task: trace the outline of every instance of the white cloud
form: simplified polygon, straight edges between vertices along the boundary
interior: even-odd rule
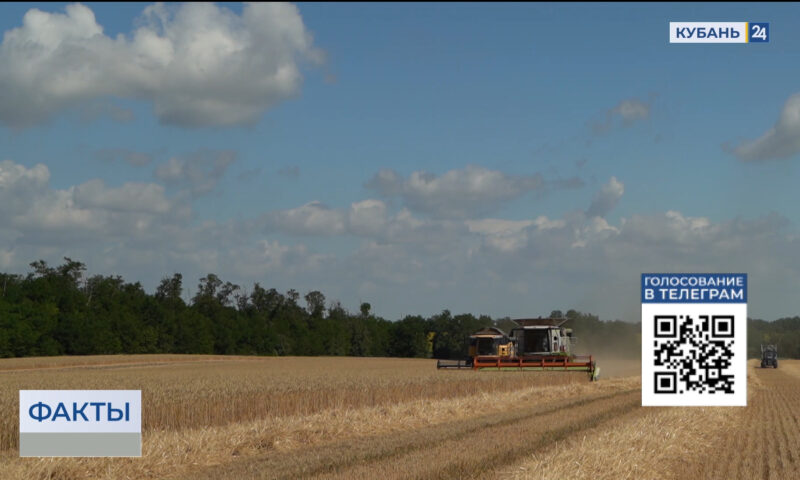
[[[419,218],[407,209],[403,208],[395,213],[389,213],[387,205],[382,201],[374,199],[369,199],[356,202],[345,208],[331,208],[317,200],[295,208],[268,212],[252,223],[258,231],[305,236],[351,236],[382,244],[415,244],[428,251],[446,252],[468,232],[468,227],[463,221]]]
[[[150,183],[126,183],[118,187],[109,187],[101,180],[95,179],[64,189],[53,189],[49,186],[50,172],[46,166],[39,164],[30,168],[7,160],[0,163],[0,221],[4,235],[36,243],[68,244],[78,239],[101,243],[111,237],[130,235],[158,235],[156,231],[147,230],[187,220],[190,214],[188,207],[166,198],[163,186]]]
[[[296,243],[289,245],[273,240],[256,240],[242,241],[242,239],[226,238],[225,243],[227,247],[224,252],[216,251],[225,265],[220,265],[227,273],[256,280],[262,279],[267,275],[285,275],[293,277],[309,272],[318,273],[320,269],[327,268],[333,259],[331,255],[310,252],[306,246]]]
[[[188,189],[192,194],[199,195],[206,194],[213,191],[219,181],[224,175],[227,169],[236,159],[236,153],[228,150],[222,151],[201,150],[187,155],[172,157],[166,162],[155,169],[155,178],[166,183]]]
[[[3,160],[0,164],[0,188],[6,189],[15,187],[30,188],[38,188],[48,183],[50,176],[49,169],[44,164],[38,164],[29,169],[22,165],[16,164],[9,160]]]
[[[626,127],[631,125],[637,122],[646,120],[650,117],[651,105],[636,98],[621,100],[617,105],[604,112],[602,119],[596,120],[591,123],[592,130],[597,134],[606,133],[619,124]]]
[[[800,307],[791,285],[800,273],[799,240],[786,219],[774,213],[753,219],[713,220],[705,216],[672,210],[648,215],[632,215],[613,222],[577,209],[557,218],[541,215],[528,219],[483,218],[462,220],[420,218],[404,207],[396,211],[379,199],[366,199],[336,209],[314,202],[247,221],[192,223],[189,208],[167,195],[160,185],[131,183],[113,187],[95,179],[60,190],[49,186],[50,173],[45,165],[30,167],[0,161],[0,265],[3,271],[26,272],[28,262],[41,258],[58,263],[64,255],[87,263],[90,273],[119,274],[130,281],[141,281],[150,292],[164,275],[180,271],[192,290],[197,279],[211,271],[246,288],[256,281],[277,289],[317,290],[355,310],[361,300],[372,302],[377,313],[394,319],[404,314],[430,314],[445,309],[495,315],[539,315],[554,309],[575,308],[600,314],[604,318],[637,320],[639,275],[646,271],[741,271],[751,274],[751,315],[771,317]],[[345,242],[279,240],[271,235],[355,235],[349,252]],[[25,202],[13,203],[13,198],[22,196]]]
[[[12,224],[26,234],[35,233],[48,234],[76,234],[83,237],[87,237],[100,230],[103,222],[99,216],[95,216],[91,210],[83,208],[76,204],[74,197],[74,187],[69,190],[63,190],[49,191],[34,200],[25,210],[14,217]]]
[[[31,168],[20,165],[9,160],[5,160],[0,163],[0,215],[11,215],[29,206],[39,193],[46,188],[50,178],[49,168],[42,164],[38,164]]]
[[[488,235],[505,235],[518,233],[524,229],[534,224],[533,220],[510,220],[490,218],[476,220],[467,220],[465,222],[468,227],[470,232]]]
[[[387,225],[388,220],[387,215],[387,207],[383,201],[370,199],[351,204],[347,217],[348,229],[356,235],[370,235],[374,236],[379,235],[383,232]]]
[[[595,242],[619,234],[619,229],[611,225],[602,217],[595,216],[585,220],[587,221],[574,227],[575,235],[575,239],[570,246],[573,248],[581,248],[585,247],[591,242]]]
[[[745,161],[760,161],[787,158],[795,155],[800,152],[800,93],[796,93],[788,98],[775,125],[758,138],[754,140],[744,142],[732,149],[733,154]]]
[[[620,116],[624,122],[629,124],[637,120],[640,120],[648,118],[650,113],[650,105],[636,99],[628,99],[620,102],[612,111]]]
[[[552,220],[544,216],[540,216],[533,220],[508,220],[492,218],[488,218],[477,220],[469,220],[465,222],[470,232],[482,236],[485,242],[489,247],[506,252],[511,252],[519,249],[526,245],[528,240],[528,229],[545,230],[556,228],[563,228],[566,223],[562,220]]]
[[[661,244],[678,245],[693,245],[706,242],[720,235],[720,226],[714,224],[706,217],[688,217],[676,211],[670,210],[661,215],[657,216],[650,216],[634,215],[626,220],[622,227],[623,238],[631,243],[657,245]]]
[[[94,179],[75,187],[73,193],[76,206],[89,209],[97,209],[124,212],[139,212],[155,214],[167,213],[171,208],[171,203],[165,196],[164,186],[150,183],[139,183],[129,182],[117,188],[108,188],[102,180]]]
[[[403,190],[403,179],[397,172],[391,169],[380,169],[367,184],[368,187],[373,189],[385,196],[393,196],[401,194]]]
[[[474,218],[493,211],[505,202],[515,199],[528,192],[544,188],[544,182],[541,175],[510,176],[505,173],[476,166],[468,166],[462,169],[451,170],[439,176],[423,171],[415,171],[406,180],[393,170],[381,170],[366,185],[386,197],[400,196],[405,204],[412,210],[441,218]]]
[[[525,229],[534,223],[529,220],[514,221],[495,219],[488,219],[466,222],[470,232],[477,233],[485,236],[486,243],[491,247],[504,252],[508,252],[516,250],[520,248],[528,242],[528,234]]]
[[[292,209],[270,212],[263,217],[268,232],[275,230],[297,235],[337,235],[345,232],[345,216],[342,211],[329,208],[320,202],[315,201]]]
[[[613,210],[624,192],[624,184],[612,176],[608,183],[602,187],[601,191],[596,194],[590,206],[586,211],[587,217],[604,217]]]
[[[211,3],[188,3],[173,8],[158,4],[148,6],[139,20],[139,27],[129,36],[119,35],[113,38],[104,34],[91,9],[81,4],[69,4],[63,13],[48,13],[33,8],[25,14],[22,26],[6,32],[0,48],[0,89],[5,93],[0,99],[0,122],[18,127],[41,123],[60,110],[109,97],[139,99],[152,102],[155,113],[161,122],[186,126],[227,126],[256,123],[267,108],[298,93],[302,80],[299,63],[304,60],[319,62],[323,55],[314,46],[297,8],[292,4],[266,3],[245,4],[241,15]],[[113,116],[128,118],[120,109],[101,108]]]

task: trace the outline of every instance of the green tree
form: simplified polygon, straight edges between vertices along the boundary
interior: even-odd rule
[[[321,292],[317,291],[311,291],[305,295],[305,299],[307,303],[306,309],[311,317],[316,319],[321,318],[325,310],[325,296]]]
[[[401,320],[394,323],[391,336],[389,352],[391,356],[402,357],[426,357],[428,349],[427,342],[427,334],[429,330],[429,323],[422,316],[414,316],[408,315]]]

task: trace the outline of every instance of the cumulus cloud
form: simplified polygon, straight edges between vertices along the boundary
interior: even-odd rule
[[[416,216],[407,208],[401,208],[395,213],[390,212],[389,206],[381,200],[369,199],[353,203],[347,208],[332,208],[318,201],[311,202],[295,208],[273,211],[263,215],[258,223],[268,232],[278,232],[288,234],[322,236],[347,235],[367,238],[379,244],[394,243],[425,244],[429,250],[444,249],[463,238],[471,235],[500,250],[512,251],[524,245],[531,230],[540,231],[571,228],[576,232],[568,244],[584,245],[588,237],[596,237],[606,231],[617,231],[600,217],[612,209],[624,192],[623,184],[614,177],[597,193],[594,201],[587,211],[595,214],[589,215],[578,212],[579,221],[569,223],[563,219],[552,219],[542,214],[534,219],[514,220],[495,218],[421,218]],[[373,186],[384,181],[383,188],[389,191],[400,182],[400,177],[393,171],[385,170],[378,173],[372,181]]]
[[[506,202],[519,197],[526,193],[544,188],[545,182],[540,174],[513,176],[497,171],[475,166],[468,166],[462,169],[451,170],[440,176],[424,171],[413,172],[408,178],[404,178],[395,171],[386,169],[380,171],[367,183],[368,187],[385,197],[399,196],[407,207],[412,210],[441,218],[473,218],[491,212]]]
[[[236,159],[236,152],[228,150],[219,151],[207,150],[201,150],[187,155],[171,157],[168,161],[157,167],[154,174],[157,179],[171,185],[186,189],[194,195],[201,195],[209,193],[214,190],[218,182],[224,175],[227,169]]]
[[[334,259],[332,255],[312,252],[304,245],[296,243],[290,244],[283,244],[275,240],[268,240],[242,241],[242,239],[226,238],[224,242],[228,248],[223,252],[212,250],[218,253],[221,260],[225,262],[226,266],[218,265],[222,268],[240,278],[245,277],[249,279],[261,279],[266,275],[285,275],[293,278],[304,273],[318,271],[325,268],[330,268]],[[288,287],[298,287],[298,285],[291,285]]]
[[[47,187],[50,177],[49,169],[44,164],[38,164],[30,168],[15,163],[9,160],[5,160],[0,163],[0,214],[11,215],[29,206],[38,193]]]
[[[732,153],[744,161],[759,161],[788,158],[800,152],[800,92],[788,98],[775,125],[755,140],[746,141],[731,149]]]
[[[176,222],[188,220],[190,213],[188,207],[170,199],[166,196],[163,186],[150,183],[126,183],[118,187],[107,186],[102,180],[95,179],[64,189],[54,189],[49,186],[50,172],[45,165],[39,164],[30,168],[7,160],[0,163],[0,223],[4,224],[3,235],[39,244],[50,242],[67,244],[75,240],[101,242],[109,238],[127,235],[136,236],[154,234],[160,225],[167,228]]]
[[[390,213],[384,230],[396,229],[404,235],[366,235],[354,251],[326,257],[325,267],[317,269],[298,259],[283,261],[280,272],[295,261],[306,270],[295,278],[323,290],[328,296],[354,308],[366,297],[383,314],[395,319],[405,314],[427,314],[446,309],[515,316],[545,314],[556,308],[575,308],[600,314],[604,318],[620,318],[636,322],[639,297],[635,294],[642,271],[745,271],[764,280],[751,286],[762,291],[759,296],[752,292],[751,310],[757,315],[772,315],[776,304],[798,306],[793,292],[774,289],[800,274],[800,262],[793,253],[800,246],[783,218],[774,214],[749,220],[736,219],[716,222],[708,218],[674,210],[650,215],[634,215],[612,223],[601,217],[589,217],[579,210],[557,218],[542,216],[525,220],[489,218],[459,222],[416,218],[405,210],[403,223]],[[461,223],[465,227],[457,230],[452,224]]]
[[[27,190],[34,190],[46,185],[50,178],[50,173],[48,167],[42,164],[38,164],[31,168],[28,168],[23,165],[17,164],[9,160],[3,160],[0,164],[0,187],[5,191],[11,191],[12,189]]]
[[[187,3],[174,8],[156,4],[147,7],[138,21],[139,27],[129,35],[106,36],[90,8],[81,4],[69,4],[63,13],[48,13],[34,8],[27,12],[20,27],[7,31],[0,46],[0,89],[5,93],[0,99],[0,122],[17,128],[40,123],[62,109],[111,97],[137,99],[152,102],[155,114],[162,123],[186,126],[228,126],[256,123],[267,108],[297,94],[302,82],[301,61],[322,62],[322,53],[316,48],[296,6],[282,3],[245,4],[241,15],[211,3]],[[101,102],[99,111],[126,120],[125,111]]]
[[[387,204],[378,199],[369,199],[356,202],[345,208],[332,208],[320,202],[316,201],[294,208],[269,212],[263,215],[253,223],[264,232],[306,236],[337,236],[344,235],[361,238],[379,244],[415,244],[429,251],[445,252],[467,232],[468,228],[463,221],[417,218],[412,212],[405,208],[393,213],[389,211]]]
[[[270,212],[264,216],[264,222],[268,231],[280,231],[297,235],[336,235],[345,232],[345,214],[341,211],[330,208],[320,202],[315,201],[292,209]]]
[[[193,222],[191,208],[180,200],[167,195],[163,186],[153,183],[127,183],[114,187],[96,178],[61,190],[50,185],[50,171],[45,165],[25,166],[7,160],[0,163],[0,266],[6,272],[25,273],[29,262],[41,258],[55,264],[66,256],[86,262],[91,273],[120,274],[130,281],[142,281],[148,289],[153,289],[164,274],[177,271],[184,273],[187,289],[193,288],[192,280],[212,271],[237,282],[264,280],[264,274],[279,278],[280,285],[273,279],[271,287],[303,288],[310,275],[317,275],[328,270],[333,259],[330,254],[311,251],[299,242],[284,243],[266,237],[238,221],[220,223],[213,221]]]
[[[591,242],[595,242],[599,240],[608,238],[619,233],[619,229],[611,225],[603,218],[598,216],[587,218],[585,222],[575,225],[573,229],[575,240],[569,245],[573,248],[584,248]]]
[[[617,105],[604,112],[603,118],[595,121],[591,125],[593,132],[597,134],[605,133],[611,130],[616,125],[629,126],[639,121],[647,120],[650,115],[651,108],[650,104],[635,98],[621,100]]]
[[[73,196],[75,205],[79,208],[109,210],[123,212],[140,212],[156,214],[166,213],[170,210],[171,204],[165,195],[164,186],[150,183],[138,183],[130,182],[116,188],[107,187],[102,180],[94,179],[74,187]]]
[[[25,166],[8,161],[0,162],[0,267],[24,273],[27,263],[40,257],[57,263],[65,255],[88,263],[91,273],[120,274],[130,281],[141,280],[151,292],[163,275],[180,271],[191,289],[193,280],[211,271],[242,286],[254,281],[281,289],[319,290],[355,309],[363,299],[375,304],[377,313],[394,319],[404,314],[430,314],[443,309],[513,316],[545,314],[554,309],[575,308],[600,314],[604,318],[637,320],[639,275],[644,271],[743,271],[752,275],[750,309],[756,315],[771,315],[800,307],[792,282],[800,273],[799,240],[787,219],[774,213],[751,219],[713,220],[704,216],[675,210],[625,217],[613,222],[579,208],[557,218],[541,214],[526,219],[486,218],[462,219],[428,218],[377,199],[367,199],[334,208],[315,201],[292,209],[271,212],[249,221],[192,221],[191,210],[157,184],[141,183],[110,185],[94,179],[61,190],[50,186],[50,171],[43,165]],[[313,248],[290,236],[325,235],[355,236],[349,252],[342,242],[311,242]],[[621,193],[612,178],[597,194]]]
[[[636,99],[628,99],[620,102],[612,111],[614,113],[620,116],[623,122],[629,124],[637,120],[640,120],[648,118],[650,113],[650,105]]]
[[[488,218],[477,220],[468,220],[465,222],[470,232],[491,235],[497,235],[514,234],[519,232],[533,224],[533,220],[509,220],[501,219]]]
[[[624,192],[624,184],[616,179],[616,177],[612,177],[609,181],[594,197],[593,201],[586,211],[587,217],[604,217],[613,210]]]
[[[544,216],[540,216],[533,220],[509,220],[490,218],[475,220],[469,220],[465,222],[470,232],[481,235],[488,246],[501,251],[508,252],[518,250],[528,242],[528,229],[532,228],[536,230],[546,230],[554,228],[563,228],[566,223],[562,220],[552,220]]]
[[[387,207],[385,203],[379,200],[372,199],[368,199],[363,201],[352,203],[347,213],[347,221],[348,229],[353,233],[357,235],[368,236],[368,235],[375,236],[380,235],[385,229],[389,220],[387,213]]]

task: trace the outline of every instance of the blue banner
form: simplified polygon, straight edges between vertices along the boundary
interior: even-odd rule
[[[709,273],[705,274],[669,273],[643,273],[641,281],[641,303],[747,303],[747,274],[741,273]]]

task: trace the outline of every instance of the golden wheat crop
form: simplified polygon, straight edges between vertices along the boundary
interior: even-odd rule
[[[489,396],[518,394],[534,389],[550,389],[549,395],[559,395],[560,386],[587,387],[587,376],[581,373],[436,371],[434,361],[413,359],[204,357],[157,355],[81,358],[48,359],[0,360],[0,409],[14,413],[0,419],[0,464],[7,474],[23,478],[81,478],[88,476],[159,478],[193,464],[211,465],[263,450],[285,450],[301,445],[341,439],[385,430],[420,426],[420,419],[435,423],[437,419],[428,417],[422,412],[446,412],[438,418],[460,418],[453,405],[470,405],[458,411],[474,412],[479,405],[486,405]],[[18,389],[142,389],[143,404],[143,459],[16,459]]]
[[[761,369],[751,361],[748,372],[748,408],[641,408],[639,376],[605,379],[591,384],[582,373],[437,371],[433,361],[408,359],[125,356],[76,359],[37,359],[0,361],[0,408],[7,412],[0,427],[0,477],[11,479],[211,479],[312,478],[453,479],[457,478],[570,479],[796,478],[800,462],[800,416],[793,407],[800,392],[800,362],[783,360],[779,370]],[[21,388],[135,388],[143,391],[143,458],[20,459],[17,450],[17,390]],[[621,361],[619,371],[631,370]]]
[[[673,480],[686,479],[800,479],[800,416],[793,408],[800,392],[800,361],[782,360],[780,370],[758,368],[758,361],[750,361],[748,365],[748,407],[641,408],[615,423],[613,427],[599,426],[558,443],[546,451],[532,452],[522,461],[496,469],[492,478],[541,480],[570,478],[577,479],[615,480],[622,478],[639,478]]]

